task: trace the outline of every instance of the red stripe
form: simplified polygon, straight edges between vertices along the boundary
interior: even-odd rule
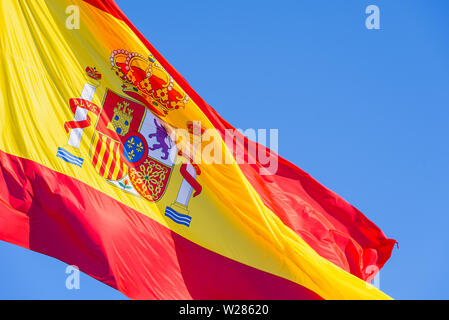
[[[363,279],[368,279],[374,276],[373,270],[381,268],[389,258],[396,241],[391,239],[387,239],[382,231],[359,211],[333,192],[323,186],[302,170],[279,156],[279,168],[276,175],[262,177],[259,173],[260,163],[252,165],[246,164],[240,165],[242,171],[262,198],[264,202],[282,221],[299,235],[317,252],[322,256],[342,268]],[[224,129],[235,129],[228,123],[195,92],[185,80],[145,38],[128,19],[113,0],[85,0],[85,1],[123,21],[130,27],[159,62],[200,108],[216,128],[224,137]],[[248,143],[254,148],[255,143],[244,139],[246,154],[248,150]]]
[[[111,139],[108,137],[107,136],[105,140],[103,140],[103,144],[105,145],[105,151],[101,160],[101,166],[99,171],[99,175],[103,177],[106,169],[109,158],[110,152],[110,147]]]
[[[116,164],[118,160],[117,157],[117,152],[119,144],[115,142],[113,142],[113,144],[112,157],[113,157],[110,169],[108,174],[107,179],[111,180],[113,177],[113,173],[115,169]]]
[[[178,235],[151,219],[124,205],[112,198],[75,179],[49,169],[32,161],[10,155],[0,151],[0,240],[8,241],[78,266],[82,271],[119,290],[131,298],[166,299],[320,299],[314,292],[292,282],[237,262],[210,251]]]

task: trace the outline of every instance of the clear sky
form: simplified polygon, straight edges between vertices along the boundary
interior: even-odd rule
[[[199,94],[229,122],[238,128],[279,128],[279,153],[356,206],[389,236],[400,243],[380,274],[380,288],[396,299],[448,299],[449,271],[449,143],[449,2],[444,0],[281,0],[277,1],[247,0],[212,1],[208,0],[134,1],[118,0],[118,4],[136,26],[187,80]],[[115,299],[125,298],[121,293],[83,274],[79,290],[66,290],[65,263],[0,241],[0,299]],[[367,30],[365,26],[365,8],[372,3],[380,8],[380,30]]]

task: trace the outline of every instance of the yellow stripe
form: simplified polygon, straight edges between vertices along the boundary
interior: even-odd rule
[[[98,161],[95,168],[98,171],[96,172],[100,172],[102,165],[103,167],[104,155],[107,147],[106,144],[104,142],[104,137],[100,137],[100,144],[101,146],[100,151],[98,155]]]
[[[118,148],[115,154],[111,148],[111,157],[115,157],[116,161],[114,169],[112,174],[112,178],[113,180],[117,180],[117,178],[120,166],[122,165],[119,152],[120,148]],[[115,141],[114,143],[116,143]]]

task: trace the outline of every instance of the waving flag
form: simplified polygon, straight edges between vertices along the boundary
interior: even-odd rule
[[[134,298],[163,299],[381,299],[389,297],[367,283],[388,259],[395,243],[356,209],[292,164],[267,150],[268,156],[279,159],[275,174],[261,174],[266,165],[257,158],[245,162],[237,161],[241,154],[247,161],[260,146],[236,132],[231,140],[225,137],[233,128],[202,100],[180,75],[135,28],[113,1],[107,0],[1,0],[0,5],[0,113],[0,239],[48,255],[77,266],[84,272]],[[209,129],[219,133],[207,143],[229,160],[226,164],[197,162],[188,140],[198,138],[201,146]],[[176,129],[188,132],[186,141],[177,141]]]

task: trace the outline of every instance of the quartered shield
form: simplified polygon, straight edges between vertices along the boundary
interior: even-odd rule
[[[141,104],[108,90],[95,128],[96,130],[91,147],[90,158],[93,165],[99,174],[109,181],[119,185],[126,190],[126,184],[132,184],[128,187],[149,201],[158,201],[163,195],[167,186],[176,159],[177,151],[176,147],[165,128],[166,124],[156,117]]]

